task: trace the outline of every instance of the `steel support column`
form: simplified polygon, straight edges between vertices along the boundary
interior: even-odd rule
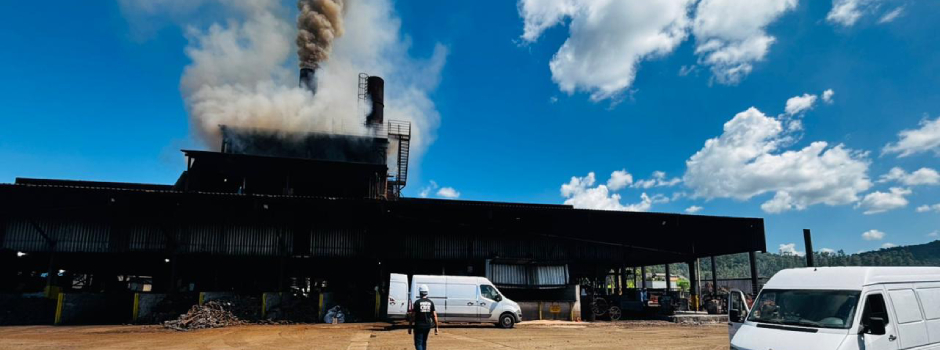
[[[712,289],[711,293],[717,295],[718,293],[718,280],[717,273],[716,260],[715,256],[711,256],[710,258],[711,262],[712,284]]]
[[[759,280],[756,253],[757,252],[752,251],[748,253],[750,269],[752,286],[752,294],[756,296],[761,288],[758,285],[758,278]]]
[[[665,275],[666,287],[667,293],[672,289],[671,284],[671,275],[670,266],[669,264],[665,264]]]
[[[693,259],[692,261],[688,262],[690,286],[690,309],[693,311],[699,311],[699,303],[700,289],[698,275],[698,259]]]
[[[647,290],[646,273],[646,268],[645,266],[641,266],[640,269],[641,279],[640,277],[641,283],[641,288],[645,290],[646,288]]]

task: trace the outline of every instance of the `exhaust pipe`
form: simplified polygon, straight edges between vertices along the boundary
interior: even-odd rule
[[[382,125],[384,122],[384,81],[381,77],[375,76],[369,76],[367,79],[367,93],[372,105],[371,113],[366,118],[367,125]]]

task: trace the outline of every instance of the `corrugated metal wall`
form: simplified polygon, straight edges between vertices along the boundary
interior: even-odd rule
[[[49,237],[57,242],[56,249],[61,252],[105,252],[109,251],[110,225],[91,222],[61,221],[44,221],[35,223]],[[46,240],[35,227],[26,220],[10,220],[8,224],[3,247],[14,250],[25,251],[48,251],[50,247]]]
[[[136,224],[129,227],[128,231],[129,239],[128,248],[130,251],[147,252],[155,252],[163,250],[167,247],[167,241],[166,236],[162,228],[161,228],[156,225]]]
[[[200,253],[234,255],[248,255],[271,256],[284,254],[292,239],[293,232],[277,226],[261,225],[192,224],[181,228],[166,229],[154,224],[134,224],[122,229],[118,224],[70,221],[62,221],[40,221],[36,223],[49,237],[57,242],[56,247],[57,252],[81,252],[94,253],[117,252],[159,252],[173,249],[167,238],[168,234],[177,241],[179,251],[185,253]],[[13,250],[32,252],[49,251],[49,245],[36,228],[26,220],[11,220],[7,223],[6,232],[2,247]],[[352,252],[348,247],[341,245],[336,249]],[[344,237],[342,233],[335,237]]]
[[[366,237],[364,229],[350,228],[315,228],[311,230],[311,255],[318,257],[354,257],[366,253]]]
[[[559,287],[567,285],[569,280],[569,275],[567,265],[545,265],[523,264],[495,263],[487,261],[486,274],[488,279],[498,286],[507,287]]]
[[[620,259],[623,252],[619,247],[524,235],[508,236],[452,231],[434,235],[416,232],[376,232],[363,227],[309,226],[294,228],[284,225],[247,224],[195,223],[172,226],[144,222],[124,223],[86,222],[62,219],[37,221],[36,224],[58,243],[57,250],[61,252],[170,252],[206,254],[274,256],[289,255],[297,250],[296,244],[309,244],[309,255],[316,257],[358,257],[362,256],[413,259],[470,260],[495,258],[558,261],[582,259]],[[49,247],[46,241],[29,221],[21,219],[8,220],[2,247],[22,251],[47,251]],[[295,239],[295,235],[308,236]]]

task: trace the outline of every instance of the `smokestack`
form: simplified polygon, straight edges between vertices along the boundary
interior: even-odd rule
[[[807,267],[815,267],[814,260],[814,255],[812,243],[811,233],[809,229],[803,229],[805,247],[806,251],[806,259]]]
[[[372,105],[371,113],[366,118],[367,125],[382,125],[384,122],[384,81],[381,77],[375,76],[369,76],[367,80],[367,93]]]
[[[309,91],[313,94],[316,94],[317,87],[317,83],[315,77],[315,68],[307,67],[302,67],[300,70],[299,83],[299,87],[303,88]]]

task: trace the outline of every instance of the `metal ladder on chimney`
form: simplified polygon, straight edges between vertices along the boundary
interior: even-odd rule
[[[388,125],[387,132],[389,139],[397,140],[398,144],[397,165],[397,173],[390,179],[389,183],[391,187],[389,190],[391,195],[398,199],[401,195],[401,191],[405,186],[407,182],[409,157],[410,151],[410,143],[411,127],[410,122],[403,121],[389,120]]]

